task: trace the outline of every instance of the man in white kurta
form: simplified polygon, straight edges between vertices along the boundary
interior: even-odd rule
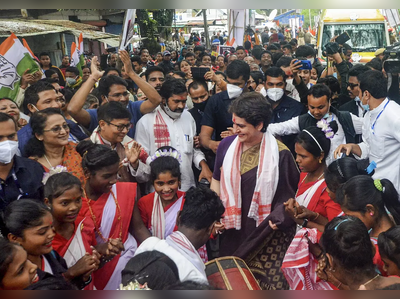
[[[158,142],[154,132],[156,124],[160,125],[160,119],[157,123],[157,118],[161,118],[162,125],[166,126],[169,134],[168,141],[163,145],[168,145],[176,149],[181,154],[181,190],[186,191],[191,187],[196,185],[195,178],[192,169],[192,162],[201,171],[199,179],[206,178],[211,181],[212,174],[207,165],[204,155],[201,150],[194,147],[194,136],[196,136],[196,126],[195,121],[189,112],[185,109],[187,94],[186,87],[183,82],[176,82],[182,80],[176,79],[170,79],[165,81],[160,91],[163,102],[151,113],[144,115],[137,124],[136,130],[135,139],[146,151],[149,155],[147,163],[151,163],[151,157],[159,147],[160,142]]]
[[[376,179],[387,179],[392,182],[398,193],[400,193],[400,105],[393,101],[386,98],[387,92],[386,90],[387,82],[381,73],[376,71],[368,71],[363,74],[360,81],[360,96],[363,105],[368,105],[370,111],[364,115],[362,133],[363,142],[357,145],[353,144],[346,144],[339,146],[334,153],[337,155],[341,152],[345,152],[346,154],[353,153],[355,157],[363,159],[368,158],[370,162],[375,161],[377,165],[373,178]],[[375,90],[379,85],[381,89]]]
[[[376,179],[387,179],[391,181],[395,187],[398,193],[400,193],[400,107],[397,103],[386,98],[381,104],[372,110],[367,112],[364,117],[364,123],[362,133],[363,142],[358,145],[361,151],[361,156],[356,156],[356,158],[360,158],[362,159],[369,158],[370,162],[375,161],[377,165],[373,178]]]
[[[181,244],[188,244],[188,249],[175,242],[168,236],[166,240],[162,240],[156,237],[152,237],[148,238],[140,245],[135,254],[136,255],[147,251],[151,251],[155,250],[163,253],[173,260],[178,269],[179,275],[179,280],[182,281],[192,280],[201,283],[208,283],[205,271],[205,266],[200,256],[191,244],[183,234],[179,232],[175,232],[174,234],[181,234],[177,237],[185,238],[187,242]],[[193,251],[188,250],[192,247]]]

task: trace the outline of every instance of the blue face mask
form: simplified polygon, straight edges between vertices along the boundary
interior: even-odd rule
[[[365,111],[370,111],[370,108],[368,102],[367,104],[363,104],[363,101],[362,98],[360,103],[362,107]]]
[[[361,102],[361,100],[357,95],[354,99],[354,101],[359,102]]]
[[[329,118],[329,113],[326,113],[322,118],[322,119],[326,119]],[[312,112],[308,111],[308,114],[314,118],[315,120],[315,117],[310,113]]]
[[[370,109],[369,104],[364,104],[366,105],[362,104],[362,101],[361,104],[362,108],[366,111],[369,111]]]

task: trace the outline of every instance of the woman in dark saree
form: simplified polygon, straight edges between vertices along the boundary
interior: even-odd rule
[[[215,166],[211,188],[219,194],[226,208],[223,220],[226,230],[221,237],[219,251],[219,256],[236,256],[244,259],[259,282],[262,289],[288,289],[288,285],[280,269],[283,258],[295,232],[295,223],[285,213],[283,203],[289,198],[294,196],[299,178],[299,172],[292,154],[284,144],[274,138],[267,130],[272,113],[271,107],[267,100],[259,93],[251,92],[242,95],[233,101],[229,111],[233,114],[234,131],[235,135],[223,139],[218,148]],[[276,224],[278,231],[271,228],[272,223]]]

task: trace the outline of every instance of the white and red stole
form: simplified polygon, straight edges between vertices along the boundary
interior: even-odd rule
[[[172,247],[180,253],[195,266],[198,271],[204,274],[204,277],[206,277],[205,270],[205,266],[203,261],[199,254],[192,244],[184,234],[179,231],[175,231],[170,235],[166,239],[167,244]]]
[[[154,126],[153,131],[154,129],[154,138],[156,146],[156,148],[159,148],[165,146],[170,146],[171,144],[170,134],[168,128],[168,127],[164,120],[162,114],[161,116],[160,109],[162,108],[158,108],[155,113]]]
[[[257,227],[270,214],[272,202],[276,191],[279,179],[279,151],[277,141],[267,130],[264,134],[261,142],[256,184],[249,212],[247,216],[255,220]],[[226,209],[223,220],[226,229],[230,229],[234,228],[237,230],[241,230],[241,210],[242,206],[241,189],[241,185],[240,162],[243,144],[236,137],[229,147],[224,158],[223,164],[221,168],[221,176],[220,187],[221,193],[220,197]]]
[[[90,242],[87,238],[89,237],[91,232],[95,228],[91,227],[87,227],[89,223],[86,217],[76,225],[75,231],[71,238],[68,240],[56,233],[56,235],[53,241],[53,249],[57,251],[64,259],[68,267],[69,268],[77,263],[77,261],[83,257],[87,251],[90,255],[92,252],[91,245],[97,245],[95,244],[90,244]],[[96,289],[94,286],[94,281],[92,278],[92,282],[83,289],[86,290],[92,290]],[[85,228],[86,233],[82,233]]]
[[[168,210],[164,212],[161,200],[157,192],[154,192],[154,198],[152,214],[151,219],[151,231],[152,235],[157,237],[160,239],[165,239],[175,231],[177,230],[176,221],[177,216],[178,212],[182,210],[185,200],[183,195],[172,205],[170,206]],[[197,250],[204,263],[208,261],[208,257],[207,252],[206,245],[204,245]]]
[[[291,290],[333,290],[334,288],[327,282],[319,279],[315,271],[318,265],[318,261],[309,250],[309,245],[306,237],[304,236],[307,234],[309,239],[315,244],[317,241],[317,229],[310,229],[304,228],[298,231],[293,240],[285,255],[281,269],[285,276]]]
[[[121,279],[121,272],[124,268],[127,262],[133,257],[137,247],[137,243],[133,236],[129,233],[129,227],[132,217],[136,193],[136,183],[123,183],[119,182],[112,186],[112,190],[120,206],[122,226],[122,240],[125,250],[102,267],[93,273],[96,288],[102,290],[114,290],[118,289]],[[116,205],[111,192],[102,195],[99,199],[90,203],[91,207],[96,218],[96,224],[101,232],[104,239],[115,238],[119,238],[120,226],[120,221]],[[91,219],[91,215],[85,199],[81,209],[80,214]],[[98,243],[104,243],[103,239],[96,233],[96,239]]]
[[[319,262],[310,251],[308,242],[305,236],[307,234],[309,239],[314,243],[318,243],[318,233],[317,229],[302,228],[298,230],[285,255],[282,265],[282,270],[292,290],[332,290],[333,288],[329,283],[319,279],[315,271]],[[326,181],[323,178],[307,188],[301,183],[295,200],[301,205],[314,212],[315,210],[321,195],[325,191],[326,186],[322,184]]]
[[[171,234],[174,230],[176,223],[177,213],[182,209],[184,201],[184,196],[182,196],[174,203],[169,207],[167,211],[164,212],[164,208],[163,208],[161,200],[157,192],[154,192],[154,196],[153,207],[151,218],[151,229],[152,235],[157,237],[161,239],[164,239]]]

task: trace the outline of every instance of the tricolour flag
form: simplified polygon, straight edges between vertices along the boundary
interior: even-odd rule
[[[79,50],[75,42],[72,42],[71,49],[71,61],[70,66],[76,67],[79,71],[81,76],[82,76],[82,69],[80,61],[80,55]]]
[[[74,67],[78,68],[79,72],[80,72],[80,76],[82,76],[82,69],[84,65],[84,58],[83,51],[84,53],[83,46],[83,37],[82,32],[79,37],[78,45],[77,46],[75,42],[72,43],[71,48],[71,61],[70,66],[74,66]]]
[[[36,57],[32,51],[24,38],[22,38],[22,41],[24,46],[29,52],[32,58],[38,61],[40,60]]]
[[[7,97],[15,100],[19,90],[21,77],[26,70],[29,69],[31,74],[40,71],[40,67],[31,56],[31,54],[27,48],[25,48],[18,38],[12,33],[0,46],[0,97]]]

